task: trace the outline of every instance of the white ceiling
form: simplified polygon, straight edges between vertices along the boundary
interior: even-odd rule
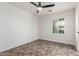
[[[27,10],[35,14],[36,15],[46,15],[46,14],[58,12],[70,9],[75,8],[75,7],[77,3],[77,2],[42,2],[42,5],[53,4],[54,3],[56,5],[53,7],[47,8],[43,8],[43,10],[37,14],[36,13],[37,7],[28,2],[9,2],[9,4],[10,4],[17,7],[22,9]],[[48,10],[52,10],[52,12],[48,12]],[[36,3],[37,5],[37,2]]]

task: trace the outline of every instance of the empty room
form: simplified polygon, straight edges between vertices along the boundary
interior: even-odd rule
[[[79,56],[79,3],[77,2],[0,2],[0,56]]]

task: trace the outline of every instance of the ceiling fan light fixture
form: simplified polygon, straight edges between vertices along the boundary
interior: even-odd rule
[[[38,10],[41,11],[42,9],[42,7],[38,7],[37,11]]]
[[[42,3],[41,5],[42,2],[38,2],[38,4],[37,4],[34,2],[29,2],[32,4],[36,6],[37,8],[37,9],[36,13],[40,13],[38,12],[42,11],[43,8],[46,8],[55,6],[55,4],[51,4],[42,6]],[[49,12],[52,12],[50,9]]]

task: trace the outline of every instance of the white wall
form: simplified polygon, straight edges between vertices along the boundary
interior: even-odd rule
[[[78,34],[79,30],[79,3],[76,7],[75,14],[75,25],[76,23],[75,28],[76,29],[75,32],[76,36],[75,34],[76,38],[76,44],[75,44],[78,51],[79,51],[79,32]]]
[[[36,16],[32,14],[27,11],[22,10],[13,6],[8,4],[9,3],[0,3],[0,51],[8,50],[9,49],[17,46],[25,43],[30,42],[34,40],[38,39],[38,17],[36,17]]]
[[[75,43],[75,10],[73,9],[71,10],[69,10],[57,13],[49,15],[42,16],[38,17],[40,18],[40,26],[39,24],[40,29],[39,33],[40,37],[40,39],[48,40],[51,41],[63,43],[67,44],[71,44],[74,45]],[[66,33],[62,34],[54,34],[52,33],[53,29],[52,27],[53,27],[52,23],[53,25],[53,20],[56,19],[61,18],[59,17],[63,17],[65,22],[65,26],[63,27],[65,27],[65,31],[64,32]]]

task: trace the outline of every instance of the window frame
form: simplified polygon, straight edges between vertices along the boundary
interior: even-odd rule
[[[56,34],[64,34],[65,29],[64,28],[65,24],[64,23],[64,18],[60,18],[53,20],[53,33]],[[62,22],[63,22],[63,23],[62,24]],[[59,28],[60,27],[62,28]]]

